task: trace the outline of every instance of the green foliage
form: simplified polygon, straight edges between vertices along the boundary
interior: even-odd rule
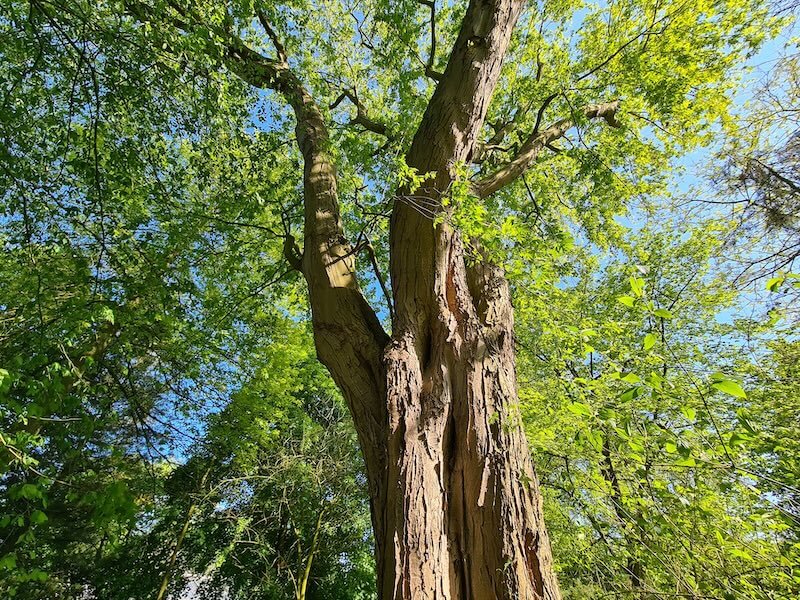
[[[677,231],[670,233],[643,232],[632,238],[628,251],[597,274],[592,254],[548,276],[571,283],[553,286],[526,279],[520,281],[520,372],[524,380],[521,409],[527,422],[546,489],[546,509],[556,549],[571,548],[560,555],[562,583],[573,593],[580,589],[632,598],[649,590],[672,589],[680,593],[735,598],[792,598],[798,593],[797,552],[798,518],[791,453],[786,454],[787,470],[777,475],[767,465],[775,455],[763,441],[764,432],[774,430],[772,411],[796,415],[796,393],[771,393],[770,363],[781,359],[763,338],[763,350],[743,361],[741,347],[755,342],[751,323],[730,324],[716,318],[731,307],[737,294],[711,272],[709,258],[716,251],[705,230]],[[747,379],[745,386],[717,370],[721,368]]]

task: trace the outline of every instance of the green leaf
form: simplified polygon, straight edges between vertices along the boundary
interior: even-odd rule
[[[42,511],[37,509],[32,512],[30,516],[30,520],[31,524],[41,524],[47,521],[48,519],[47,515]]]
[[[0,570],[13,570],[16,566],[17,557],[15,553],[10,553],[0,558]]]
[[[777,277],[774,277],[768,280],[766,284],[766,289],[771,292],[777,292],[782,284],[785,280],[785,277],[781,276]]]
[[[649,333],[644,337],[643,349],[646,351],[650,350],[654,346],[656,342],[656,337],[653,333]]]
[[[652,371],[649,376],[646,378],[646,382],[653,388],[660,391],[663,390],[663,384],[665,379],[656,373]]]
[[[41,582],[48,581],[49,575],[43,571],[39,569],[33,569],[28,573],[26,577],[29,581],[34,581]]]
[[[673,318],[673,316],[671,312],[667,310],[662,308],[659,308],[654,310],[653,314],[658,317],[659,317],[665,320],[668,320]]]
[[[603,437],[602,432],[596,430],[588,431],[587,438],[594,449],[599,451],[602,449]]]
[[[635,384],[640,382],[641,378],[637,375],[634,373],[629,373],[625,375],[625,376],[621,378],[621,380],[631,384]]]
[[[634,295],[638,297],[642,297],[644,293],[644,287],[645,283],[644,279],[639,278],[635,276],[631,276],[629,282],[630,280],[630,288]]]
[[[99,315],[100,319],[109,323],[113,325],[115,322],[115,316],[113,311],[110,307],[103,305],[99,310]]]
[[[37,486],[32,484],[27,483],[22,485],[19,491],[19,496],[23,498],[30,499],[37,499],[42,497],[42,492]]]
[[[694,421],[696,417],[696,411],[694,408],[686,406],[682,406],[681,409],[682,414],[686,417],[686,419],[690,421]]]
[[[744,409],[740,409],[736,411],[737,419],[742,426],[751,434],[757,435],[757,432],[749,421],[747,417],[747,413]]]
[[[600,419],[604,421],[608,421],[617,418],[617,413],[613,409],[606,407],[599,409],[598,415]]]
[[[745,444],[753,440],[752,436],[739,432],[735,432],[730,435],[729,442],[731,446]]]
[[[638,385],[635,385],[623,392],[620,396],[620,401],[626,402],[637,398],[642,395],[643,391],[642,387]]]
[[[567,405],[567,409],[571,412],[578,415],[585,416],[592,416],[593,412],[589,406],[583,403],[578,402],[574,402]]]
[[[712,382],[711,386],[716,389],[726,394],[740,398],[747,398],[747,395],[738,383],[729,379]]]
[[[753,557],[747,552],[734,547],[730,549],[730,554],[736,557],[741,558],[752,561]]]
[[[635,300],[633,297],[625,295],[617,297],[617,301],[624,305],[632,308],[634,306]]]

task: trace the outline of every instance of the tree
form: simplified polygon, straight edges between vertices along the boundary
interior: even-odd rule
[[[556,286],[537,285],[533,279],[519,282],[527,289],[517,307],[522,411],[542,473],[542,485],[546,492],[545,514],[556,549],[570,548],[557,554],[566,598],[602,597],[637,598],[675,593],[723,598],[794,598],[798,593],[796,529],[798,521],[792,472],[796,468],[792,438],[785,428],[787,415],[797,416],[797,394],[791,368],[794,352],[789,333],[761,315],[733,320],[724,316],[745,300],[733,282],[722,277],[712,259],[724,245],[730,226],[713,220],[701,225],[665,221],[663,231],[643,230],[629,235],[619,254],[599,267],[595,253],[574,251],[568,261],[542,268],[538,276],[561,282]],[[781,338],[777,347],[761,339]],[[552,305],[560,306],[558,315],[550,315]]]
[[[181,518],[187,529],[177,566],[168,571],[176,575],[172,593],[179,595],[186,589],[186,578],[176,574],[189,573],[199,594],[213,599],[227,593],[231,598],[287,598],[372,597],[374,574],[369,556],[369,508],[364,488],[365,478],[352,425],[347,418],[347,411],[322,367],[314,359],[310,336],[303,325],[286,323],[286,342],[271,344],[264,371],[239,390],[224,411],[212,416],[203,446],[192,460],[177,470],[170,486],[174,491],[173,505],[185,505],[182,482],[193,471],[208,469],[206,489],[195,497],[193,516],[183,507]],[[179,529],[167,518],[158,529]]]
[[[728,104],[727,84],[743,57],[772,27],[760,2],[602,3],[584,11],[568,1],[526,6],[519,0],[473,0],[465,7],[437,7],[436,2],[366,3],[358,7],[324,2],[276,4],[244,2],[58,4],[36,0],[29,5],[11,2],[8,20],[30,33],[10,53],[41,52],[13,74],[27,86],[44,53],[70,58],[55,82],[63,88],[89,64],[86,96],[63,112],[80,112],[82,125],[68,131],[65,154],[47,161],[80,175],[75,184],[98,209],[87,224],[99,247],[106,248],[105,200],[120,192],[137,194],[130,177],[105,161],[107,144],[164,200],[177,203],[178,218],[164,218],[159,225],[184,242],[161,255],[160,269],[212,239],[173,230],[197,202],[214,207],[209,218],[264,228],[265,255],[275,250],[267,241],[282,238],[285,261],[305,279],[316,350],[349,405],[364,457],[375,541],[379,595],[383,598],[559,598],[537,482],[518,415],[512,294],[506,274],[532,262],[539,231],[526,227],[525,216],[560,202],[591,239],[602,244],[615,234],[613,219],[633,196],[659,189],[670,159],[703,141]],[[183,103],[181,114],[228,134],[233,150],[253,150],[273,131],[289,137],[287,109],[292,113],[294,148],[274,159],[290,178],[293,161],[302,160],[302,215],[292,210],[294,190],[281,181],[257,191],[257,183],[218,167],[222,160],[193,132],[158,103]],[[24,234],[18,244],[31,248],[29,191],[23,191],[14,212]],[[140,166],[134,153],[154,137],[171,160]],[[247,196],[233,220],[218,212],[214,199],[231,200],[229,185]],[[104,282],[122,270],[103,249],[97,258],[97,279]],[[182,266],[180,286],[206,294],[195,264]],[[87,138],[92,160],[70,155],[70,136]],[[391,297],[387,314],[370,306],[371,286]],[[204,111],[214,104],[238,126],[228,131]],[[247,201],[259,191],[278,199],[260,211]],[[36,100],[46,105],[53,80],[41,77]],[[127,278],[108,294],[130,294],[134,278]],[[16,146],[11,153],[18,166],[27,164]],[[143,236],[144,217],[130,237]],[[124,110],[128,108],[144,118],[135,123]],[[301,249],[291,231],[300,225]],[[572,17],[583,18],[580,28],[572,29]],[[356,116],[340,123],[349,106]],[[62,181],[48,191],[58,197]],[[231,279],[218,272],[223,288]],[[449,46],[447,59],[436,50]]]
[[[718,166],[714,167],[712,179],[717,189],[706,200],[719,208],[729,208],[729,215],[739,223],[737,233],[731,235],[731,246],[737,245],[743,255],[739,278],[744,282],[773,277],[770,287],[780,287],[784,275],[792,271],[800,252],[798,217],[800,210],[800,135],[797,106],[800,95],[800,57],[795,48],[788,47],[759,81],[752,98],[727,135],[722,147],[717,153]],[[768,244],[759,244],[762,238],[767,238]]]

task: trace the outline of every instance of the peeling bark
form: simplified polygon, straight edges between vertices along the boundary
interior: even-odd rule
[[[382,598],[464,599],[469,598],[560,599],[542,514],[541,498],[518,414],[513,339],[513,316],[508,286],[500,270],[486,265],[467,270],[463,257],[463,248],[457,233],[443,225],[437,232],[435,312],[425,333],[417,334],[411,329],[393,339],[386,353],[388,379],[389,433],[388,461],[389,471],[382,569],[379,574]],[[428,336],[424,354],[416,352],[417,340]]]
[[[384,520],[383,546],[378,548],[381,599],[560,599],[542,516],[541,497],[520,420],[514,409],[517,399],[513,337],[513,314],[508,286],[500,269],[484,263],[468,268],[460,235],[444,222],[437,224],[406,201],[395,204],[391,224],[391,267],[395,312],[394,333],[386,352],[388,423],[388,486]],[[522,3],[507,0],[471,2],[446,69],[429,104],[407,156],[407,163],[422,173],[436,173],[424,188],[433,190],[430,200],[436,204],[451,181],[450,168],[454,162],[470,162]]]

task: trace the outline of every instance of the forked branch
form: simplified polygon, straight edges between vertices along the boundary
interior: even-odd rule
[[[386,124],[369,116],[366,108],[359,98],[354,89],[345,89],[329,107],[331,109],[337,108],[346,97],[356,108],[356,116],[350,119],[350,125],[359,125],[365,129],[372,132],[385,137],[391,141],[394,140],[394,136],[390,133]]]
[[[537,125],[532,133],[520,148],[513,159],[492,173],[474,183],[472,187],[473,193],[479,197],[485,198],[516,180],[535,162],[542,148],[550,147],[554,141],[564,136],[568,130],[576,125],[576,120],[572,118],[565,118],[540,131],[537,126],[541,119],[541,109],[537,118]],[[584,118],[589,119],[601,118],[610,126],[616,128],[622,127],[616,116],[620,104],[618,100],[612,102],[587,105],[580,110]]]

